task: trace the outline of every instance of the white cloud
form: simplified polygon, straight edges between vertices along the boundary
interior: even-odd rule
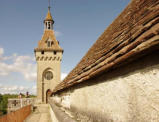
[[[30,56],[19,56],[16,54],[11,55],[13,56],[1,56],[0,59],[1,59],[0,62],[0,76],[9,76],[9,74],[13,72],[17,72],[21,74],[22,74],[25,79],[25,80],[30,81],[36,81],[37,74],[37,70],[36,65],[35,58]],[[63,80],[67,75],[67,73],[61,73],[61,80]],[[3,55],[4,51],[4,49],[2,48],[0,48],[0,54]],[[8,60],[12,61],[11,64],[8,64],[4,61],[7,61]]]
[[[3,55],[4,51],[4,49],[2,48],[0,48],[0,57]]]
[[[8,93],[13,94],[17,94],[21,93],[25,94],[27,92],[31,93],[29,94],[34,94],[35,96],[36,92],[36,88],[34,85],[32,88],[21,86],[13,85],[15,86],[3,85],[4,86],[0,85],[0,93],[3,94],[7,94]]]
[[[28,81],[36,81],[37,73],[37,71],[35,59],[33,56],[23,55],[25,56],[20,56],[16,54],[12,54],[11,56],[4,56],[4,49],[2,48],[0,48],[0,76],[5,76],[7,82],[7,78],[9,78],[12,72],[13,73],[20,73],[25,80]],[[34,86],[31,88],[24,86],[17,86],[16,84],[12,86],[3,85],[1,82],[0,87],[0,93],[4,93],[3,94],[7,93],[14,94],[25,93],[28,91],[33,94],[36,94],[36,86]],[[61,80],[63,80],[67,75],[67,73],[61,73]]]
[[[26,80],[31,81],[36,81],[36,64],[34,60],[34,57],[28,56],[17,56],[17,54],[13,54],[12,56],[1,56],[0,59],[0,76],[10,76],[8,75],[12,72],[16,72],[21,73]],[[4,52],[3,48],[0,48],[0,50],[3,50],[1,54],[5,53]],[[9,64],[4,61],[10,61],[11,63]]]
[[[65,80],[64,79],[67,75],[67,73],[61,73],[61,80]]]

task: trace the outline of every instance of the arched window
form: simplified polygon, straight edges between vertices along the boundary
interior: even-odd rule
[[[44,75],[45,79],[49,80],[53,79],[53,73],[50,71],[46,71],[45,73],[45,77]]]

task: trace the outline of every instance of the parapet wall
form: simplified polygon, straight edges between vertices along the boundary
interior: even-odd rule
[[[35,98],[11,98],[9,99],[8,100],[8,108],[7,109],[8,113],[15,111],[25,106],[32,104],[32,106],[35,102]]]
[[[144,122],[148,122],[152,121],[154,122],[158,122],[159,118],[159,103],[158,105],[159,97],[159,51],[158,52],[154,52],[148,56],[143,57],[138,60],[130,64],[112,71],[108,73],[104,73],[98,77],[90,80],[85,83],[82,83],[71,88],[61,92],[52,97],[52,101],[58,106],[60,106],[59,109],[63,110],[67,115],[71,117],[77,121],[86,122]]]
[[[0,117],[0,122],[22,122],[28,117],[31,112],[31,105],[27,105],[29,106],[26,106],[17,110],[6,115]]]

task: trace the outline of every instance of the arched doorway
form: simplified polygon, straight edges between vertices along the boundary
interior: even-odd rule
[[[53,78],[53,70],[51,68],[47,68],[43,71],[42,78],[42,103],[47,103],[48,101],[48,97],[49,97],[51,93],[50,86],[51,83],[50,83]]]
[[[46,103],[48,103],[48,98],[51,96],[52,92],[49,88],[46,92]]]

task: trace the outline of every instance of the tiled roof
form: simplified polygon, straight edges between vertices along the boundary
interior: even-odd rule
[[[104,72],[110,71],[110,70],[136,59],[143,55],[145,55],[149,52],[153,50],[158,50],[159,48],[159,0],[132,0],[131,2],[124,10],[114,21],[104,32],[81,60],[78,64],[60,84],[54,89],[53,93],[67,88],[78,83],[87,81],[87,80]]]
[[[57,41],[53,30],[45,30],[41,40],[38,42],[38,47],[34,49],[36,50],[34,51],[43,51],[41,50],[48,51],[63,51],[63,50],[59,45],[58,41]],[[52,47],[48,47],[46,42],[49,40],[50,40],[54,43],[50,46]]]

